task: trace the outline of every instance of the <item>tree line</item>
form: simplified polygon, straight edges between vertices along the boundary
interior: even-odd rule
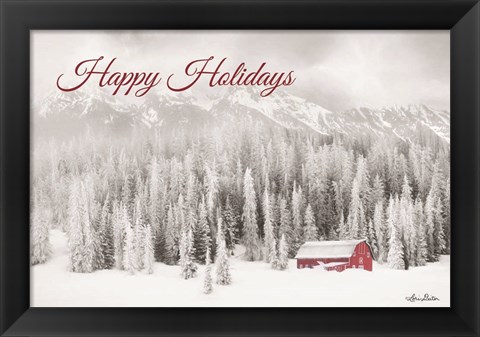
[[[134,134],[128,139],[89,135],[62,142],[53,140],[36,143],[33,154],[32,229],[31,264],[46,262],[50,254],[48,229],[59,228],[67,233],[70,253],[70,270],[74,272],[91,272],[102,269],[119,268],[131,273],[142,270],[151,273],[155,261],[171,265],[181,265],[181,277],[188,278],[196,276],[197,264],[217,263],[217,282],[228,284],[232,281],[227,260],[240,242],[245,248],[243,259],[250,261],[266,260],[275,269],[284,270],[303,242],[315,240],[338,240],[366,238],[378,262],[387,264],[393,269],[406,269],[438,260],[441,254],[449,254],[450,240],[450,152],[448,144],[432,143],[420,139],[413,142],[402,142],[389,139],[350,139],[346,136],[327,137],[298,131],[243,123],[234,126],[224,125],[194,135],[176,131],[167,136],[159,134]]]

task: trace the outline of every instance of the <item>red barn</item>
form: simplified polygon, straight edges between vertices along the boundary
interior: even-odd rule
[[[297,264],[297,268],[322,268],[328,271],[336,270],[337,271],[342,271],[349,268],[357,268],[372,271],[373,262],[373,255],[370,246],[367,244],[365,239],[361,240],[327,241],[315,241],[307,242],[301,246],[296,256]]]

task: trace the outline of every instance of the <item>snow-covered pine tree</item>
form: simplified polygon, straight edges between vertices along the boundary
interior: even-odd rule
[[[178,260],[177,241],[178,240],[173,207],[171,203],[167,210],[165,241],[166,263],[172,265],[176,264]]]
[[[402,190],[401,199],[402,200],[409,202],[413,201],[412,200],[412,191],[407,175],[405,174],[403,178]]]
[[[83,224],[86,210],[84,209],[84,205],[82,201],[80,179],[73,179],[70,188],[68,215],[68,244],[70,256],[70,262],[69,269],[73,272],[82,272],[83,244]]]
[[[378,244],[374,227],[372,219],[371,218],[368,222],[367,233],[367,240],[372,250],[372,252],[375,257],[378,256]]]
[[[135,268],[138,272],[144,268],[143,264],[144,260],[143,259],[145,248],[144,244],[145,240],[144,236],[145,234],[145,228],[146,224],[145,220],[143,199],[141,195],[138,195],[135,202],[134,221],[134,247],[135,255],[134,259],[135,263]]]
[[[357,159],[357,170],[355,178],[358,182],[359,186],[359,191],[361,202],[366,209],[367,197],[371,195],[371,191],[369,183],[370,178],[369,176],[368,167],[364,156],[360,155]],[[365,224],[364,233],[366,233],[366,222]]]
[[[184,229],[182,232],[180,246],[180,256],[181,276],[186,280],[195,277],[197,270],[197,266],[194,262],[193,234],[191,229]]]
[[[166,240],[166,217],[163,217],[161,221],[155,225],[152,224],[152,231],[154,246],[154,257],[155,261],[167,263]]]
[[[303,194],[301,186],[297,186],[296,181],[294,181],[292,196],[292,202],[291,206],[292,210],[293,236],[292,247],[289,248],[294,256],[302,244],[303,238],[303,219],[302,215],[303,209]]]
[[[403,179],[402,192],[399,203],[399,216],[400,214],[399,226],[400,232],[403,237],[404,249],[404,255],[406,270],[411,265],[415,265],[415,260],[416,252],[415,254],[416,244],[416,231],[414,227],[413,218],[413,210],[412,191],[407,175],[405,174]]]
[[[85,178],[85,183],[79,179],[75,179],[72,183],[72,193],[70,203],[70,220],[69,243],[71,255],[71,263],[70,267],[72,272],[89,273],[94,271],[94,267],[96,247],[96,239],[94,230],[92,225],[93,215],[91,204],[93,204],[93,197],[90,193],[91,182],[90,178]]]
[[[207,217],[208,215],[204,197],[203,196],[198,206],[198,220],[196,224],[194,235],[195,262],[199,263],[203,263],[205,260],[207,251],[210,247],[211,243],[210,230]]]
[[[123,230],[125,238],[123,249],[123,269],[127,271],[128,273],[134,275],[136,268],[136,263],[135,238],[135,233],[131,226],[129,218],[128,211],[126,206],[122,204],[122,218]]]
[[[124,219],[123,218],[123,205],[114,202],[112,214],[113,220],[112,219],[113,227],[114,253],[115,265],[116,269],[123,269],[124,263],[123,264],[124,246],[124,235],[125,237],[124,229],[125,227],[123,223]]]
[[[105,263],[105,259],[103,253],[103,248],[102,246],[104,234],[101,221],[102,214],[102,210],[96,202],[95,209],[100,208],[96,214],[92,214],[92,231],[95,233],[94,238],[95,242],[94,243],[94,253],[93,270],[100,270],[104,269]]]
[[[154,244],[151,225],[147,224],[145,228],[144,243],[144,245],[143,266],[147,274],[152,274],[153,272],[154,256]]]
[[[184,174],[184,169],[182,163],[178,161],[175,156],[170,162],[169,169],[169,175],[168,173],[170,183],[169,185],[168,198],[171,203],[178,203],[180,195],[183,189],[185,179]]]
[[[393,151],[390,155],[389,168],[389,176],[390,194],[401,194],[401,189],[403,177],[405,173],[405,159],[403,155],[398,153],[398,149],[396,146]]]
[[[84,250],[82,262],[83,262],[83,271],[81,272],[90,273],[95,270],[95,258],[96,246],[95,246],[98,241],[95,236],[95,232],[92,225],[90,219],[89,219],[83,223],[84,229],[83,227],[84,239]]]
[[[288,207],[286,199],[282,197],[279,204],[280,214],[280,219],[279,236],[285,235],[286,242],[289,249],[288,255],[293,258],[296,254],[294,244],[297,240],[295,231],[293,227],[292,218],[290,211]]]
[[[235,193],[237,206],[242,206],[243,204],[243,188],[244,172],[240,158],[237,158],[236,162],[235,175]]]
[[[173,231],[174,239],[174,251],[178,261],[179,255],[180,243],[181,239],[182,231],[184,231],[186,227],[185,206],[184,198],[182,194],[180,194],[177,202],[174,209],[174,213],[175,219]]]
[[[343,209],[340,212],[340,217],[338,227],[339,235],[339,239],[342,240],[347,239],[349,236],[347,223],[345,221]]]
[[[333,186],[335,205],[335,212],[336,216],[335,223],[330,231],[330,240],[339,240],[341,231],[345,231],[344,217],[343,192],[343,188],[340,182],[332,181]]]
[[[258,233],[257,217],[256,210],[257,206],[256,201],[256,196],[254,188],[254,184],[250,168],[247,168],[245,172],[244,181],[244,197],[245,199],[242,220],[243,220],[243,242],[246,249],[244,257],[247,261],[256,261],[262,258],[260,239]]]
[[[425,220],[423,212],[423,204],[420,198],[421,197],[417,197],[414,208],[414,216],[413,216],[417,231],[416,236],[417,241],[415,245],[416,247],[415,266],[422,266],[426,265],[427,258],[428,252],[427,246],[426,233]]]
[[[432,155],[431,151],[428,147],[424,147],[421,151],[420,158],[420,173],[418,186],[421,199],[425,201],[429,191],[428,190],[430,185],[431,175],[431,169]]]
[[[149,174],[148,215],[148,220],[152,227],[152,233],[154,240],[154,253],[156,261],[166,262],[165,239],[165,233],[166,231],[164,222],[165,214],[165,207],[166,185],[163,180],[161,167],[156,157],[154,155],[151,159]]]
[[[359,222],[359,226],[360,230],[359,231],[358,238],[366,238],[367,236],[367,230],[368,225],[366,217],[366,210],[363,203],[360,203],[359,215],[360,217]]]
[[[378,250],[377,261],[382,263],[387,261],[388,247],[388,240],[386,226],[385,217],[383,207],[383,203],[380,199],[375,206],[373,218],[373,225],[375,232],[377,240]]]
[[[438,260],[435,254],[435,239],[434,237],[435,219],[434,209],[435,205],[435,201],[433,193],[431,191],[428,195],[425,203],[424,212],[425,226],[425,230],[427,249],[427,262],[434,262]]]
[[[357,171],[352,186],[352,191],[351,204],[348,221],[349,225],[349,233],[351,238],[358,239],[365,238],[367,234],[368,198],[371,193],[369,182],[369,176],[368,169],[365,158],[361,154],[357,159]]]
[[[111,269],[114,265],[115,261],[114,252],[114,242],[113,227],[111,222],[110,203],[110,196],[111,195],[107,194],[100,214],[99,237],[99,243],[101,251],[100,253],[101,259],[99,266],[95,269]]]
[[[32,265],[44,263],[50,257],[52,249],[49,239],[49,220],[48,211],[40,206],[38,200],[37,193],[35,193],[35,198],[32,206],[33,210],[33,213],[31,225],[31,237],[30,258],[30,262]]]
[[[288,265],[288,253],[289,249],[288,248],[288,244],[284,234],[282,234],[279,245],[278,254],[278,270],[283,270],[287,269]]]
[[[162,217],[162,200],[160,191],[162,182],[161,179],[159,163],[155,157],[152,157],[150,165],[149,178],[149,197],[148,195],[149,217],[150,223],[152,224],[152,228],[155,228],[159,224]]]
[[[135,178],[133,174],[127,174],[125,178],[124,179],[124,183],[122,187],[122,191],[121,198],[122,204],[126,207],[130,221],[133,221],[133,216],[135,205]]]
[[[373,185],[369,197],[369,206],[370,204],[369,213],[369,217],[373,217],[374,212],[376,205],[379,201],[383,202],[384,198],[384,185],[382,180],[378,174],[377,174],[374,179]]]
[[[324,211],[323,221],[324,235],[326,240],[335,240],[338,235],[338,227],[337,229],[338,222],[338,218],[336,202],[336,189],[335,182],[328,178],[326,184],[326,188],[324,192],[325,196],[323,202],[323,213]],[[366,227],[365,230],[366,233]]]
[[[197,183],[196,179],[193,174],[190,174],[187,185],[187,191],[185,203],[185,223],[187,230],[190,229],[195,232],[197,220]]]
[[[277,242],[274,236],[270,243],[271,245],[269,251],[270,256],[269,259],[272,269],[278,269],[279,267],[279,261],[277,247]]]
[[[228,195],[225,203],[225,207],[222,211],[222,215],[224,226],[224,233],[226,242],[226,246],[228,251],[230,255],[234,255],[233,254],[235,246],[238,242],[238,230],[237,218],[234,211],[233,207],[230,201],[230,195]]]
[[[184,272],[186,263],[188,258],[187,251],[188,242],[187,241],[188,239],[187,234],[185,230],[182,230],[180,239],[179,250],[179,263],[181,270],[181,276],[184,277]]]
[[[406,205],[407,209],[408,219],[408,224],[409,228],[405,233],[405,239],[408,240],[408,258],[410,266],[416,266],[417,249],[418,249],[417,243],[418,241],[417,234],[418,236],[418,225],[415,221],[414,214],[415,210],[414,209],[414,205],[411,201]]]
[[[343,204],[345,208],[344,210],[344,214],[347,214],[348,210],[347,208],[351,201],[351,195],[352,187],[354,176],[354,155],[352,150],[344,153],[342,176],[341,181],[342,188],[343,194]]]
[[[432,195],[433,201],[432,214],[433,212],[433,225],[434,249],[434,260],[438,262],[439,255],[445,250],[446,246],[444,229],[443,206],[441,199],[443,195],[441,184],[444,178],[440,165],[438,158],[434,165],[429,195]]]
[[[360,198],[360,184],[359,179],[355,178],[352,185],[351,199],[351,203],[347,221],[347,226],[350,239],[360,239],[365,237],[366,231],[365,232],[366,226],[362,221],[363,217],[361,213],[362,211],[362,202]]]
[[[50,192],[46,192],[51,199],[50,210],[47,210],[51,219],[49,220],[50,224],[50,228],[58,227],[64,231],[67,231],[68,219],[68,205],[69,187],[68,178],[71,178],[65,174],[65,164],[63,160],[59,160],[58,154],[58,149],[55,147],[53,142],[49,142],[50,176],[47,181],[50,188]]]
[[[206,194],[207,192],[206,199],[206,204],[209,222],[214,224],[214,219],[215,213],[214,211],[217,205],[218,184],[219,186],[216,161],[214,160],[211,167],[208,165],[206,165],[205,172],[205,180]]]
[[[416,144],[412,144],[408,151],[408,160],[410,168],[409,172],[412,178],[412,198],[419,198],[419,192],[420,170],[420,165],[419,146]]]
[[[444,222],[443,227],[443,231],[445,235],[445,250],[441,254],[450,254],[451,236],[451,203],[450,178],[448,178],[445,188],[445,193],[443,201],[443,207],[444,217],[443,215]]]
[[[271,253],[272,247],[272,242],[274,239],[273,223],[272,204],[270,200],[270,194],[268,190],[267,185],[264,192],[262,207],[263,211],[264,221],[264,237],[265,255],[265,259],[268,264],[271,260],[272,252]]]
[[[325,162],[319,158],[322,154],[318,154],[314,162],[309,164],[310,170],[314,171],[309,173],[310,177],[309,179],[312,184],[309,192],[309,196],[308,200],[316,216],[317,228],[318,228],[320,237],[325,238],[328,234],[329,219],[328,218],[329,215],[327,198],[328,181]],[[287,243],[289,240],[288,235],[287,237]]]
[[[397,224],[398,218],[398,206],[399,202],[391,197],[388,209],[388,223],[390,230],[390,234],[389,249],[387,258],[390,269],[396,269],[401,270],[405,269],[404,252],[400,231]]]
[[[210,247],[207,247],[207,249],[205,257],[205,265],[206,265],[204,282],[203,293],[206,294],[210,294],[213,290],[212,280],[211,271],[211,264],[210,251]]]
[[[405,269],[409,269],[409,249],[410,251],[409,242],[409,216],[406,203],[402,202],[402,198],[397,205],[398,217],[398,221],[396,224],[398,232],[398,236],[399,236],[402,243],[403,250],[403,254]]]
[[[103,249],[102,245],[103,241],[103,237],[105,237],[102,227],[101,219],[102,215],[102,208],[100,203],[95,200],[91,204],[92,206],[90,210],[91,228],[93,235],[93,245],[94,249],[93,256],[93,270],[100,270],[105,269],[105,257],[103,254]]]
[[[434,220],[434,228],[433,235],[435,239],[434,242],[434,248],[435,260],[438,261],[440,255],[445,251],[446,245],[444,229],[443,208],[442,210],[443,205],[439,197],[436,197],[434,204],[433,212]]]
[[[303,229],[304,235],[303,242],[312,241],[317,241],[318,239],[318,231],[314,215],[312,208],[310,204],[308,204],[305,213],[305,224],[304,231]]]
[[[432,193],[433,197],[435,198],[440,196],[441,190],[441,186],[443,179],[443,175],[440,167],[440,163],[436,160],[433,166],[433,172],[431,178],[430,190],[429,193]]]
[[[222,285],[229,285],[232,281],[230,272],[230,268],[226,248],[225,240],[222,233],[223,233],[222,226],[222,221],[221,216],[218,220],[217,235],[216,241],[217,243],[216,270],[216,283]]]

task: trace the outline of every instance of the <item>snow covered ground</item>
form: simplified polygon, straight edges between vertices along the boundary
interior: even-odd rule
[[[46,264],[33,266],[31,270],[31,305],[35,307],[228,307],[348,307],[381,306],[404,307],[436,306],[443,307],[450,307],[450,256],[442,256],[440,262],[406,271],[394,271],[375,263],[372,272],[360,270],[347,270],[343,272],[327,272],[316,269],[296,269],[295,261],[291,259],[289,268],[285,271],[272,270],[269,265],[263,262],[247,262],[235,257],[230,259],[233,284],[225,287],[214,284],[213,293],[206,295],[202,293],[204,270],[205,266],[199,266],[199,274],[195,279],[184,280],[180,278],[180,267],[155,263],[154,274],[148,275],[139,273],[133,276],[119,270],[105,270],[87,274],[68,273],[68,253],[65,234],[53,229],[51,235],[54,255]],[[419,298],[427,294],[437,297],[439,301],[406,301],[414,294]]]

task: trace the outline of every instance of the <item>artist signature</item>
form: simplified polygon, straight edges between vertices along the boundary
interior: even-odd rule
[[[435,296],[426,293],[422,296],[417,296],[415,293],[410,296],[405,297],[406,300],[410,302],[425,302],[436,301],[440,301],[440,299]]]

